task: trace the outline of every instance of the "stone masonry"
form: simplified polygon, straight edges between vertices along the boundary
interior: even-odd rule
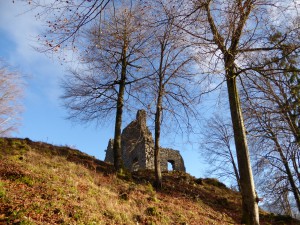
[[[122,134],[122,156],[125,168],[129,169],[131,171],[135,171],[141,169],[150,169],[154,170],[154,143],[152,135],[146,124],[146,112],[143,110],[139,110],[137,113],[136,120],[132,121],[128,126],[123,129]],[[167,148],[160,148],[161,167],[161,171],[168,171],[168,162],[172,164],[173,170],[181,171],[185,172],[185,168],[183,159],[179,152],[179,151]],[[107,147],[106,152],[105,162],[113,163],[113,139],[110,139]]]

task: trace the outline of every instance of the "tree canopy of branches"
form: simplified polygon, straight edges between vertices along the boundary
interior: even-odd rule
[[[249,74],[243,83],[244,85],[244,108],[246,115],[249,133],[256,144],[253,150],[254,154],[258,155],[257,164],[259,168],[265,167],[270,169],[263,170],[259,170],[261,177],[267,170],[272,170],[272,176],[264,182],[269,184],[265,189],[274,196],[275,192],[277,195],[274,201],[281,200],[290,191],[293,195],[299,213],[300,211],[300,179],[299,168],[300,164],[299,157],[299,105],[300,101],[299,96],[299,65],[298,50],[293,50],[295,46],[299,44],[297,40],[286,40],[281,43],[282,49],[275,57],[261,59],[266,61],[266,67],[258,73]],[[269,38],[274,41],[282,38],[282,34],[277,32]],[[282,211],[290,211],[290,204],[283,204],[286,208]]]
[[[44,47],[38,50],[43,51],[51,50],[58,51],[69,49],[73,50],[80,47],[80,40],[85,29],[95,22],[96,19],[98,21],[106,7],[112,5],[113,0],[102,0],[98,1],[88,0],[58,0],[52,1],[30,0],[28,2],[33,10],[37,10],[36,18],[45,22],[46,28],[44,33],[39,36],[39,39]]]
[[[9,67],[4,61],[0,60],[0,136],[8,136],[11,132],[16,130],[18,126],[18,122],[20,118],[20,114],[22,110],[22,105],[20,100],[22,99],[23,95],[23,82],[21,77],[19,73],[15,71],[10,69]]]
[[[115,119],[114,150],[114,165],[117,170],[122,169],[121,146],[121,127],[122,123],[123,109],[125,102],[124,96],[130,97],[132,90],[139,91],[134,88],[134,83],[142,79],[140,71],[143,63],[145,43],[147,43],[147,33],[139,19],[143,12],[138,5],[132,6],[128,6],[123,4],[115,5],[111,8],[106,8],[106,16],[98,23],[87,32],[89,42],[89,46],[84,50],[82,59],[83,67],[78,71],[74,71],[65,79],[63,84],[65,105],[69,111],[70,117],[85,122],[95,120],[100,121],[109,116],[111,112],[115,112]]]

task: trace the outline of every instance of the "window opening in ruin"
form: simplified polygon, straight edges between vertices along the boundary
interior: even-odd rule
[[[172,160],[168,160],[168,171],[173,171],[175,168],[175,162]]]

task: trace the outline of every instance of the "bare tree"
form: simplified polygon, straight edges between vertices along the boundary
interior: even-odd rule
[[[143,51],[147,42],[146,31],[140,21],[143,12],[138,5],[115,5],[101,21],[88,32],[89,41],[90,45],[84,51],[82,61],[84,63],[83,68],[78,71],[73,71],[69,77],[64,81],[63,86],[65,92],[63,96],[66,108],[70,111],[70,118],[78,119],[83,122],[95,120],[98,121],[102,120],[112,112],[115,112],[115,129],[113,150],[114,152],[114,165],[117,171],[122,168],[121,139],[121,130],[123,110],[126,98],[130,96],[132,91],[137,91],[134,87],[134,83],[142,79],[140,71],[143,65],[142,61],[144,57]]]
[[[276,171],[279,167],[281,172],[274,173],[280,175],[274,179],[288,184],[294,197],[299,213],[300,211],[300,200],[299,187],[300,183],[299,176],[299,161],[297,161],[299,149],[299,95],[298,97],[299,82],[298,55],[297,51],[291,51],[291,46],[295,45],[294,39],[292,43],[281,42],[282,48],[281,54],[271,59],[265,58],[266,64],[265,69],[248,75],[244,82],[244,108],[246,117],[248,121],[248,126],[249,134],[253,136],[253,140],[261,145],[257,145],[253,152],[262,156],[257,160],[260,165],[261,173],[264,173],[264,167],[271,166]],[[272,36],[272,40],[280,38],[281,34],[275,33],[276,37]],[[286,190],[286,185],[280,185]],[[284,191],[280,192],[275,193],[284,194]],[[279,196],[278,199],[285,196]]]
[[[201,41],[205,41],[215,46],[215,54],[223,63],[228,92],[229,102],[232,121],[239,169],[241,189],[243,204],[242,206],[243,210],[242,222],[248,224],[259,224],[259,215],[255,189],[251,167],[245,129],[243,122],[243,118],[242,113],[236,79],[240,73],[239,68],[236,61],[240,52],[242,36],[245,32],[244,29],[254,6],[254,2],[250,0],[242,1],[232,1],[224,2],[208,0],[209,1],[200,1],[196,3],[195,8],[202,16],[204,25],[201,25],[200,35],[192,31],[185,29],[195,37],[198,36]],[[224,17],[223,20],[216,19]]]
[[[244,108],[252,112],[251,118],[251,126],[249,126],[249,133],[255,136],[256,141],[261,138],[260,142],[265,142],[262,148],[258,148],[258,146],[256,146],[255,152],[261,151],[260,155],[263,157],[258,161],[260,162],[262,160],[271,166],[277,168],[281,168],[280,171],[285,174],[284,179],[280,175],[280,181],[288,180],[293,194],[299,211],[299,205],[300,201],[299,194],[299,188],[296,183],[297,177],[297,168],[295,171],[293,168],[293,155],[295,151],[298,151],[299,147],[292,141],[291,136],[286,129],[282,130],[284,123],[277,114],[276,117],[276,111],[268,111],[273,108],[274,103],[266,104],[266,102],[262,104],[261,102],[257,104],[252,103],[252,107],[258,107],[255,109],[249,110],[248,106]],[[263,172],[263,167],[260,167],[262,170]]]
[[[258,189],[263,196],[264,201],[264,206],[270,209],[271,212],[285,214],[292,216],[296,215],[298,210],[297,203],[299,196],[299,186],[295,179],[295,174],[293,170],[291,160],[289,156],[290,148],[295,148],[290,145],[290,141],[288,137],[284,138],[280,133],[275,133],[274,127],[271,127],[270,124],[273,126],[278,123],[269,120],[267,127],[264,121],[266,121],[265,115],[259,115],[264,118],[259,120],[263,123],[261,123],[258,128],[258,125],[252,118],[252,126],[247,126],[249,130],[250,149],[253,156],[253,161],[254,173],[257,180]]]
[[[153,36],[151,40],[153,49],[149,54],[149,58],[150,66],[149,70],[152,75],[148,80],[148,94],[147,106],[154,115],[155,130],[154,147],[154,158],[156,182],[156,188],[160,189],[162,186],[162,176],[160,166],[160,147],[161,129],[163,122],[163,117],[168,118],[167,114],[175,118],[176,122],[180,121],[189,126],[189,118],[196,114],[193,108],[197,99],[196,91],[193,92],[194,88],[193,81],[195,72],[192,69],[195,62],[193,55],[191,53],[191,47],[180,30],[175,24],[174,14],[175,12],[169,4],[161,0],[158,0],[150,2],[151,16],[148,21],[149,27],[153,29]]]
[[[19,124],[20,116],[22,109],[22,105],[21,100],[23,96],[23,82],[22,78],[19,73],[13,70],[2,60],[0,60],[0,136],[7,136],[12,132],[16,130]]]
[[[211,174],[216,174],[219,178],[234,180],[234,181],[240,191],[240,186],[239,181],[240,179],[237,165],[236,160],[233,131],[230,122],[227,123],[225,119],[216,114],[205,123],[205,128],[202,133],[201,150],[202,155],[207,159],[210,165],[209,172]]]

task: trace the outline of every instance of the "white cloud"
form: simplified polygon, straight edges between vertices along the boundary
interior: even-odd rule
[[[34,45],[35,41],[35,37],[36,37],[41,26],[39,22],[35,20],[33,11],[28,11],[28,7],[25,2],[21,2],[17,1],[13,4],[12,1],[1,1],[0,6],[1,4],[0,11],[0,27],[6,34],[13,41],[16,46],[16,54],[21,57],[28,63],[32,62],[40,57],[37,52],[33,51],[33,47],[29,45]]]
[[[279,1],[272,1],[271,7],[268,7],[268,15],[272,20],[274,25],[278,25],[282,24],[287,25],[293,25],[295,16],[299,16],[300,11],[299,13],[300,0],[283,0]]]
[[[42,22],[35,19],[35,12],[29,11],[28,4],[22,1],[16,1],[13,4],[11,0],[0,1],[0,30],[5,33],[5,37],[7,37],[12,45],[10,46],[2,46],[2,48],[9,48],[9,54],[5,56],[7,61],[13,66],[17,67],[22,73],[29,75],[28,84],[27,97],[32,100],[37,101],[44,102],[45,98],[53,104],[58,105],[58,97],[60,92],[59,85],[59,79],[64,73],[64,68],[60,66],[58,60],[55,56],[51,59],[44,54],[42,54],[34,50],[33,46],[37,47],[37,36],[43,30]]]

